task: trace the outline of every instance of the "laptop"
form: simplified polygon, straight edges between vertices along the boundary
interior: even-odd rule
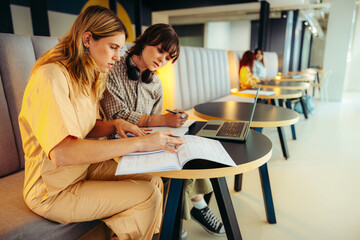
[[[257,90],[255,99],[253,104],[252,111],[250,118],[248,122],[225,121],[219,120],[209,120],[203,127],[196,135],[199,136],[222,140],[220,139],[229,140],[246,141],[247,139],[253,117],[255,110],[259,92],[261,87],[260,84]]]

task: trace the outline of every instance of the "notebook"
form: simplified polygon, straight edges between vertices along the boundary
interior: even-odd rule
[[[209,120],[203,127],[196,135],[199,136],[211,138],[216,139],[221,139],[243,141],[247,141],[248,134],[255,110],[259,92],[261,87],[260,84],[257,90],[255,99],[253,104],[252,111],[250,118],[248,122],[225,121],[217,120]]]

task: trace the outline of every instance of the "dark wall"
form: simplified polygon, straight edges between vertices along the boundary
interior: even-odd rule
[[[210,6],[219,5],[234,4],[252,2],[257,2],[257,0],[196,0],[198,1],[190,0],[142,0],[142,25],[151,25],[151,15],[152,11],[168,10],[189,8]],[[78,15],[83,7],[87,2],[87,0],[46,0],[47,4],[48,10]],[[118,0],[119,3],[124,7],[133,23],[135,22],[135,0]],[[30,7],[29,0],[10,0],[10,4]]]
[[[171,10],[189,8],[203,7],[220,5],[237,4],[241,3],[258,2],[257,0],[144,0],[144,2],[150,2],[152,6],[152,10],[154,11]]]
[[[174,29],[177,33],[179,37],[181,46],[203,47],[204,47],[204,24],[193,24],[191,25],[174,25],[173,27]]]
[[[5,33],[14,33],[11,15],[11,11],[9,3],[11,1],[7,0],[0,0],[0,32]]]
[[[65,13],[78,15],[82,9],[84,5],[89,1],[87,0],[61,0],[57,1],[51,0],[47,0],[47,6],[48,10],[53,11]],[[127,12],[132,22],[134,23],[134,1],[124,0],[117,0],[124,8]],[[151,25],[151,8],[148,1],[144,1],[143,4],[143,9],[142,9],[144,25]],[[23,6],[30,7],[30,0],[10,0],[10,4],[18,5]]]
[[[278,54],[279,60],[279,70],[281,70],[282,69],[285,38],[286,28],[286,19],[284,18],[280,18],[276,19],[269,19],[269,26],[268,26],[266,47],[267,51],[275,52]],[[250,45],[252,50],[253,50],[258,47],[258,36],[259,22],[260,21],[256,20],[251,22],[251,43]]]

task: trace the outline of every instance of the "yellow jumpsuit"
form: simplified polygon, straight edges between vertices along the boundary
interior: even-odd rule
[[[32,211],[48,219],[64,224],[72,222],[79,222],[100,219],[104,221],[120,239],[151,239],[153,234],[159,231],[162,217],[162,200],[163,184],[161,178],[144,174],[115,176],[116,164],[112,159],[101,163],[56,167],[49,158],[49,152],[67,136],[83,139],[94,126],[98,115],[98,106],[93,95],[76,94],[70,81],[70,77],[66,69],[58,64],[48,64],[40,67],[32,75],[25,90],[19,119],[19,123],[25,156],[25,177],[23,194],[26,203]]]
[[[239,78],[240,80],[240,88],[242,89],[246,89],[253,88],[259,81],[259,79],[255,76],[253,74],[250,70],[250,68],[246,66],[243,66],[242,68],[241,66]]]

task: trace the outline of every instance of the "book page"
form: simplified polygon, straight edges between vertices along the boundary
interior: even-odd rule
[[[237,166],[229,155],[219,141],[210,139],[191,135],[187,135],[182,137],[185,141],[185,144],[178,146],[177,151],[178,149],[178,156],[181,168],[186,162],[193,159],[203,159],[224,164],[230,166]]]
[[[164,171],[175,170],[180,170],[177,154],[176,153],[172,153],[168,151],[163,151],[163,152],[151,154],[143,155],[131,155],[133,156],[126,155],[120,158],[118,164],[117,169],[115,175],[119,175],[139,173],[152,172]]]
[[[183,136],[189,131],[189,127],[195,122],[197,121],[195,120],[187,120],[182,126],[178,128],[168,127],[148,127],[148,128],[153,130],[149,132],[152,133],[157,131],[166,130],[171,130],[177,136]]]

